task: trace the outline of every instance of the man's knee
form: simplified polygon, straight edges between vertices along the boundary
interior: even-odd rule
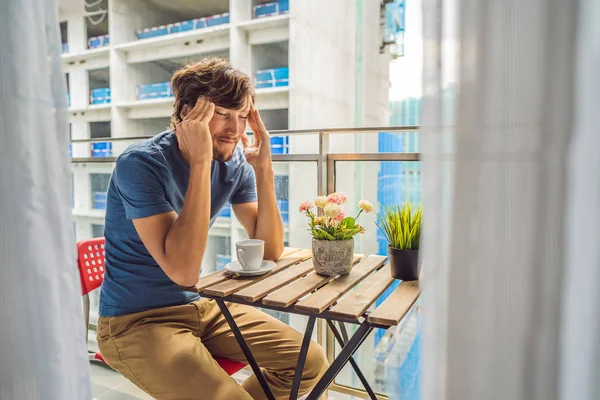
[[[312,381],[316,384],[316,381],[322,376],[323,376],[329,365],[327,359],[326,355],[324,350],[318,343],[312,342],[310,346],[308,351],[303,375],[304,379]]]

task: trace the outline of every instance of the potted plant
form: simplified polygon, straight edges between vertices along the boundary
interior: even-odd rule
[[[420,267],[418,252],[420,242],[420,238],[422,219],[422,207],[419,205],[413,214],[412,209],[412,205],[408,202],[401,206],[399,205],[384,208],[377,218],[377,225],[387,239],[389,244],[388,249],[390,260],[391,274],[394,278],[409,281],[419,279]]]
[[[354,245],[354,236],[365,233],[365,228],[355,222],[362,212],[370,212],[373,208],[372,204],[364,199],[358,202],[359,211],[356,217],[346,216],[341,207],[347,200],[347,196],[340,192],[336,192],[326,196],[320,196],[315,199],[314,204],[308,201],[301,204],[299,210],[309,218],[309,231],[312,237],[312,245],[313,265],[316,272],[321,275],[332,276],[348,274],[353,267]],[[317,213],[312,210],[316,205]],[[318,215],[320,210],[322,215]]]

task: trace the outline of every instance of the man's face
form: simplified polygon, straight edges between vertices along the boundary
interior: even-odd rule
[[[229,109],[218,106],[215,106],[215,111],[213,116],[209,123],[210,130],[213,141],[213,158],[220,162],[228,161],[233,157],[234,151],[245,130],[248,115],[250,110],[249,101],[248,104],[238,110]]]

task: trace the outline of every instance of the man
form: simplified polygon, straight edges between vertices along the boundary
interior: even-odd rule
[[[197,283],[208,240],[208,230],[222,207],[228,202],[250,237],[265,240],[265,258],[273,260],[279,258],[283,249],[283,226],[276,202],[269,136],[254,106],[254,92],[249,77],[221,59],[205,59],[175,72],[172,83],[175,100],[172,129],[130,147],[118,158],[109,187],[105,229],[106,245],[106,272],[101,291],[98,342],[101,354],[110,365],[156,399],[261,399],[266,398],[255,376],[251,376],[240,386],[219,367],[212,355],[245,362],[242,351],[216,303],[179,288],[193,286]],[[303,336],[282,322],[251,307],[229,304],[230,309],[276,397],[288,399]],[[327,365],[323,349],[313,342],[309,349],[300,391],[306,394],[324,372]],[[255,139],[252,145],[244,132],[247,122],[253,131]],[[241,139],[244,150],[237,146]]]

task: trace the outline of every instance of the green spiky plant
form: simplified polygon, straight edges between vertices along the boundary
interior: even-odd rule
[[[418,206],[414,212],[412,212],[413,206],[408,201],[401,206],[399,205],[384,208],[377,217],[377,226],[387,238],[390,247],[402,250],[419,250],[422,217],[422,207]]]

